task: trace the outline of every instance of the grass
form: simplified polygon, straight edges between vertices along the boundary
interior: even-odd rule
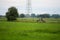
[[[36,22],[31,23],[33,22],[10,22],[4,21],[0,21],[0,40],[60,40],[60,23],[36,23],[38,22],[34,23]]]

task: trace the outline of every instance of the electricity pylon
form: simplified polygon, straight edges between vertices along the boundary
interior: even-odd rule
[[[27,14],[31,14],[32,10],[31,5],[31,0],[27,0]]]

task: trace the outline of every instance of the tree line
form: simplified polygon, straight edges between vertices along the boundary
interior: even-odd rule
[[[32,14],[28,16],[34,18],[34,17],[38,18],[42,17],[40,18],[60,18],[60,15],[58,14],[51,14],[53,15],[47,14],[40,14],[38,15]],[[26,14],[23,14],[23,13],[18,16],[21,18],[27,17],[26,16]]]

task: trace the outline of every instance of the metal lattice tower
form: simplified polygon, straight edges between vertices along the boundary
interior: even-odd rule
[[[31,0],[27,0],[27,14],[31,14],[32,10],[31,5]]]

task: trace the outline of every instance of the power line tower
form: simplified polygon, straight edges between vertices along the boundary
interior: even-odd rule
[[[27,0],[27,9],[26,7],[27,11],[27,14],[31,14],[32,10],[31,5],[31,0]]]

